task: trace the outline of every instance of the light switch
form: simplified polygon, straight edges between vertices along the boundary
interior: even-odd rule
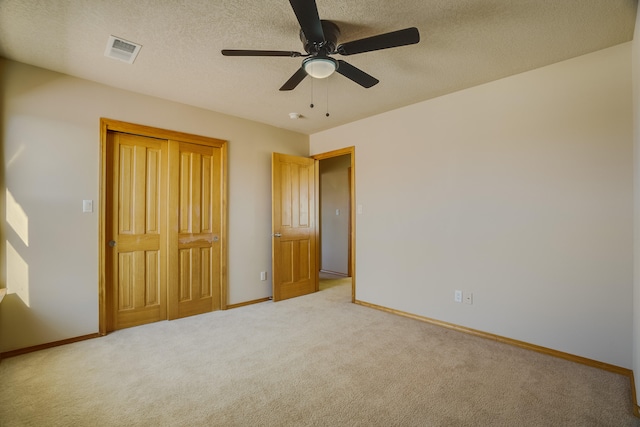
[[[93,201],[91,200],[83,200],[83,212],[85,213],[89,213],[93,212]]]
[[[336,216],[339,216],[340,214],[340,209],[336,209]]]
[[[362,214],[363,208],[361,204],[358,204],[357,207],[357,212],[358,214]]]

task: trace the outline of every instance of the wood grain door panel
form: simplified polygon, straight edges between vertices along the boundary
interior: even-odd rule
[[[273,243],[272,247],[273,293],[273,300],[277,301],[303,295],[317,291],[317,275],[315,211],[315,160],[307,158],[274,153],[272,161],[272,217]]]
[[[221,305],[220,279],[221,257],[220,237],[221,229],[221,182],[220,160],[221,152],[219,147],[204,146],[181,142],[170,141],[172,158],[177,166],[173,172],[175,176],[172,193],[177,207],[177,232],[169,238],[176,242],[173,251],[178,261],[176,270],[177,278],[177,288],[174,292],[176,305],[170,308],[170,318],[178,318],[220,309]]]
[[[110,187],[111,198],[108,208],[111,214],[111,238],[113,242],[110,255],[110,275],[112,287],[109,293],[112,310],[111,317],[111,329],[118,329],[166,319],[166,272],[163,267],[166,262],[166,241],[163,236],[163,231],[166,226],[166,215],[162,209],[166,202],[166,178],[162,172],[166,166],[167,145],[165,141],[153,138],[120,133],[110,133],[112,151],[109,157],[112,181]]]

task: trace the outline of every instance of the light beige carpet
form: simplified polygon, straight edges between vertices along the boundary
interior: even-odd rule
[[[0,425],[5,426],[640,426],[640,421],[632,416],[629,381],[626,377],[349,303],[351,286],[346,282],[311,295],[277,303],[270,302],[119,331],[108,336],[3,360],[0,364]]]

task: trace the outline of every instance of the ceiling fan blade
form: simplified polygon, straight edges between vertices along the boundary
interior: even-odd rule
[[[325,41],[325,39],[315,0],[290,0],[290,3],[299,23],[301,29],[307,40],[311,42],[320,43]]]
[[[338,60],[339,65],[336,71],[346,77],[357,83],[365,88],[369,88],[377,84],[380,81],[354,66],[342,60]]]
[[[420,39],[418,28],[413,27],[404,29],[349,42],[342,44],[337,48],[337,52],[343,55],[351,55],[366,52],[379,50],[418,43]]]
[[[295,89],[297,86],[307,75],[306,71],[301,67],[297,72],[293,74],[290,78],[279,90],[282,91],[289,91]]]
[[[225,56],[258,56],[281,57],[299,57],[303,55],[299,52],[289,51],[284,51],[262,50],[240,50],[228,49],[224,49],[220,52]]]

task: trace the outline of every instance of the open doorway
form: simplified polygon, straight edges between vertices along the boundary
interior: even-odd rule
[[[321,249],[319,265],[321,276],[333,278],[350,277],[349,258],[349,233],[350,223],[349,218],[350,202],[349,179],[351,156],[348,154],[319,161],[319,173],[320,201],[319,212]]]
[[[353,279],[354,261],[353,205],[354,201],[353,168],[353,148],[318,155],[313,157],[318,161],[318,221],[319,225],[318,246],[319,290],[348,283],[352,285],[352,298],[355,294],[355,288]]]

